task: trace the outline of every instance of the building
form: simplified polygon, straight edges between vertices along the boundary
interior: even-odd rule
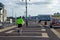
[[[7,13],[5,8],[4,10],[4,6],[1,2],[0,5],[0,22],[5,22],[7,18]]]
[[[33,16],[29,19],[28,17],[29,20],[38,21],[36,22],[42,21],[39,23],[46,26],[50,26],[51,21],[52,17],[51,15],[40,15],[36,16]]]
[[[51,21],[52,17],[51,15],[39,15],[38,17],[40,21],[41,19],[41,24],[45,26],[50,26]]]

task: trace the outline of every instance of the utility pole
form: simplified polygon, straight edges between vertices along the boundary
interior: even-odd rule
[[[15,26],[16,24],[16,19],[17,21],[16,12],[15,14]]]
[[[28,24],[27,13],[28,15],[27,10],[27,4],[28,6],[27,0],[25,0],[25,4],[26,10],[26,27],[28,27]],[[24,0],[22,0],[22,1],[23,1]],[[29,1],[30,1],[31,0],[29,0]]]
[[[26,5],[25,3],[26,7],[26,28],[28,26],[28,22],[27,15],[27,0],[25,0]]]
[[[13,16],[13,7],[12,9],[12,18]]]

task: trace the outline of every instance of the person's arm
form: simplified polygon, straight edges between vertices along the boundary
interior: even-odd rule
[[[23,21],[22,25],[26,24],[25,23],[23,19],[22,18],[22,23]]]

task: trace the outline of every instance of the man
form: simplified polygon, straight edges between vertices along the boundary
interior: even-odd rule
[[[17,18],[18,30],[19,33],[22,33],[22,26],[24,25],[24,21],[21,17],[20,15],[20,18]]]

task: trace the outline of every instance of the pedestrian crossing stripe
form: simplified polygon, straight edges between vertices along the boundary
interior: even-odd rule
[[[42,33],[42,37],[49,37],[47,33]]]
[[[35,34],[42,34],[42,36],[15,36],[15,37],[46,37],[46,38],[49,38],[48,34],[47,33],[41,33],[41,32],[22,32],[22,34],[34,34],[35,33]],[[12,34],[16,34],[17,32],[14,32],[15,30],[10,30],[11,31],[5,32],[5,33],[12,33]],[[14,36],[9,36],[9,37],[14,37]],[[42,29],[42,30],[45,30],[45,29]],[[12,32],[13,32],[13,33]]]
[[[4,33],[11,33],[16,30],[11,30]]]
[[[33,33],[37,34],[40,34],[42,32],[22,32],[22,34],[35,34]],[[10,33],[14,34],[18,33],[13,31],[15,30],[12,30],[4,33],[9,33],[10,35]]]
[[[40,28],[22,28],[25,29],[42,29]],[[18,29],[18,28],[17,27],[17,29]]]
[[[8,27],[1,29],[0,28],[0,32],[1,32],[12,29],[18,26],[11,26],[13,27]]]
[[[1,37],[29,37],[32,38],[30,37],[35,38],[49,38],[48,34],[46,33],[42,33],[42,36],[0,36]]]
[[[36,33],[39,31],[46,31],[46,29],[42,29],[40,30],[22,30],[27,32],[24,33]],[[5,32],[6,33],[11,33],[15,31],[16,30],[12,30]],[[35,32],[31,32],[32,31],[37,31]],[[29,31],[29,32],[28,32],[28,31]]]
[[[38,31],[46,31],[46,29],[40,29],[42,30],[38,30],[35,32],[22,32],[22,35],[26,33],[27,34],[35,34],[33,33],[38,34],[42,34],[42,36],[0,36],[1,37],[34,37],[39,38],[44,37],[45,38],[49,38],[48,34],[47,33],[37,32]],[[10,31],[4,32],[7,33],[12,33],[13,34],[15,30],[9,30],[10,29],[16,27],[16,26],[6,29]],[[32,28],[35,29],[37,28]],[[4,30],[6,30],[5,28]],[[29,31],[28,29],[27,31]],[[17,33],[16,31],[15,33]],[[24,30],[23,29],[23,31],[24,31]],[[25,31],[26,31],[26,30],[25,29]]]
[[[30,37],[35,38],[48,38],[50,37],[38,36],[0,36],[1,37],[29,37],[32,38]]]
[[[42,31],[46,31],[46,29],[44,29],[44,28],[40,30],[40,28],[27,28],[22,30],[28,31],[31,30],[29,31],[33,30]],[[17,30],[19,29],[17,28],[16,28]]]
[[[46,29],[41,29],[41,31],[46,31]]]

